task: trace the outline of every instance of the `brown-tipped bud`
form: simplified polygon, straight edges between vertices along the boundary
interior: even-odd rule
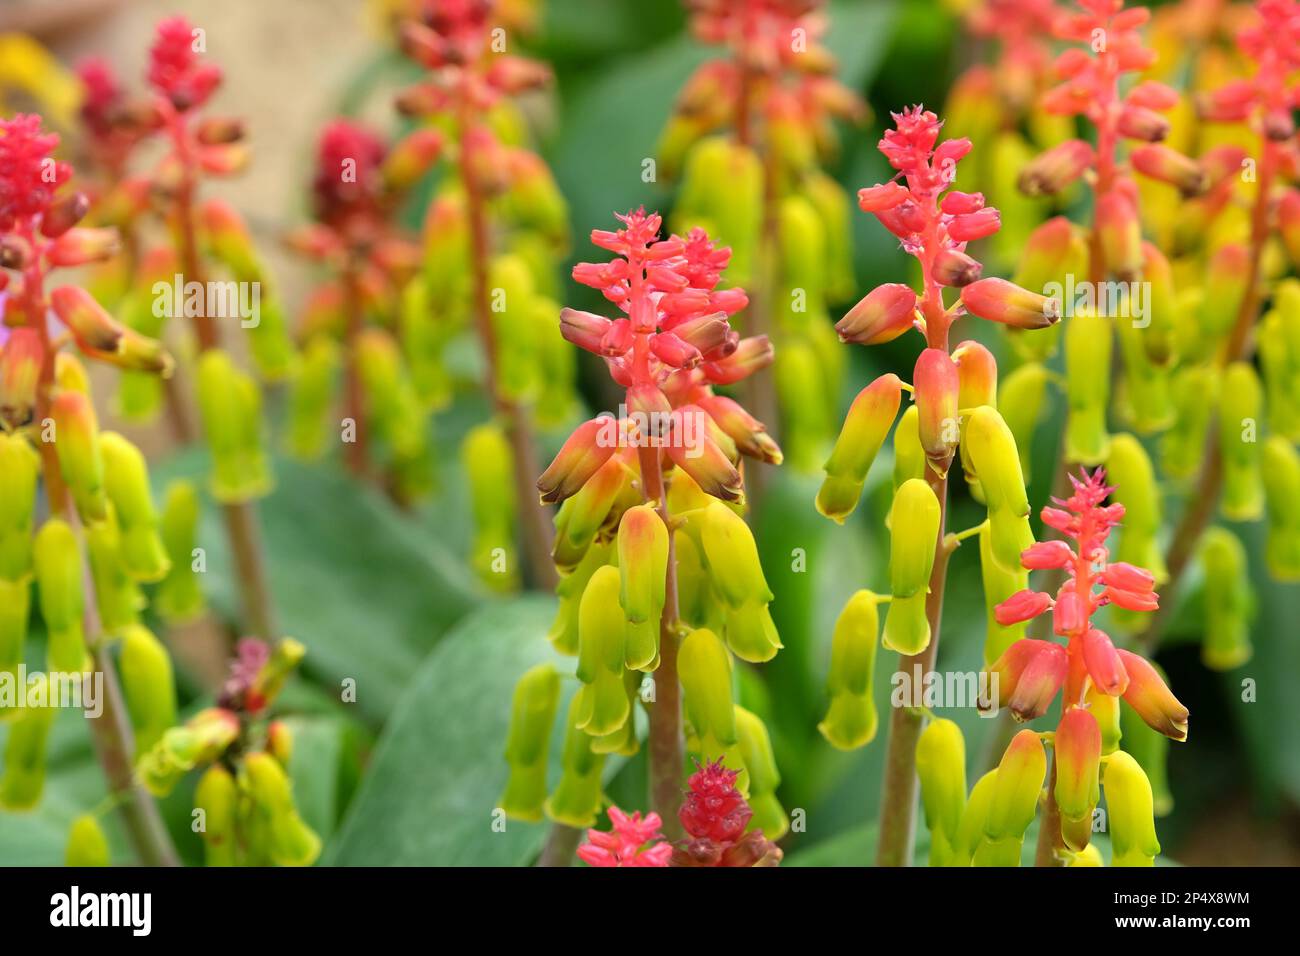
[[[1234,123],[1243,121],[1248,118],[1255,102],[1255,87],[1249,80],[1239,79],[1228,83],[1216,90],[1202,94],[1196,100],[1197,115],[1203,120],[1210,122]]]
[[[1064,142],[1046,151],[1033,160],[1021,171],[1017,183],[1020,190],[1028,196],[1052,195],[1059,192],[1079,178],[1094,162],[1094,150],[1087,142],[1075,139]]]
[[[26,268],[31,260],[31,247],[29,243],[20,237],[7,235],[0,238],[0,268],[10,269],[20,271]]]
[[[970,313],[984,319],[1021,329],[1036,329],[1045,328],[1059,321],[1061,314],[1061,304],[1059,300],[1038,294],[1001,278],[991,277],[974,282],[962,289],[962,302]]]
[[[1151,728],[1175,740],[1185,740],[1187,736],[1189,711],[1174,696],[1155,668],[1143,658],[1126,650],[1117,649],[1118,654],[1128,674],[1130,684],[1122,697]]]
[[[56,239],[62,236],[79,223],[89,211],[90,201],[86,193],[76,192],[63,197],[54,203],[41,219],[41,234],[47,238]]]
[[[1145,176],[1177,187],[1184,196],[1194,196],[1202,194],[1209,186],[1209,176],[1195,161],[1169,147],[1162,145],[1149,145],[1136,148],[1130,153],[1130,161],[1134,169]]]
[[[953,249],[944,249],[935,258],[932,269],[933,279],[942,285],[950,287],[964,287],[978,280],[982,273],[982,264],[964,252]]]
[[[20,326],[11,332],[0,353],[0,417],[8,428],[17,428],[28,424],[33,418],[39,380],[44,358],[44,348],[39,334],[35,329]]]
[[[706,411],[713,420],[734,442],[741,453],[774,465],[782,464],[783,456],[780,448],[767,432],[764,424],[753,417],[737,402],[724,396],[709,395],[698,399],[697,404]]]
[[[672,333],[695,348],[706,358],[722,358],[734,351],[739,342],[739,336],[733,333],[726,319],[726,313],[719,312],[715,315],[704,316],[681,323],[672,328]]]
[[[72,267],[101,262],[117,254],[120,248],[119,236],[115,228],[71,228],[54,241],[45,255],[50,265],[58,267]]]
[[[1153,110],[1130,103],[1122,109],[1118,126],[1120,134],[1125,137],[1150,143],[1162,142],[1168,135],[1171,127],[1170,121]]]
[[[869,345],[881,344],[895,339],[912,327],[915,320],[916,294],[910,286],[897,283],[890,283],[879,286],[858,302],[835,326],[841,342]]]
[[[1066,678],[1069,662],[1065,648],[1053,642],[1026,638],[1015,642],[989,669],[997,678],[998,707],[1009,707],[1014,718],[1019,721],[1033,720],[1046,712]]]
[[[504,55],[492,56],[492,64],[487,73],[487,80],[495,88],[509,95],[513,95],[544,86],[551,80],[551,72],[548,66],[540,61],[527,58]]]
[[[79,343],[97,351],[111,352],[115,350],[123,334],[123,327],[115,321],[90,293],[78,286],[67,285],[56,288],[50,295],[51,305],[56,315],[73,333]]]
[[[242,119],[231,117],[208,117],[199,122],[196,128],[195,135],[198,142],[207,146],[221,145],[238,142],[244,139],[246,135],[246,125]]]
[[[703,409],[695,405],[685,405],[674,412],[665,451],[673,463],[693,479],[705,493],[726,501],[739,501],[743,496],[743,484],[740,474],[710,432],[711,421]]]
[[[612,324],[608,318],[587,312],[564,307],[560,312],[561,334],[569,342],[594,354],[602,354],[602,343]]]
[[[538,480],[537,485],[544,503],[558,503],[576,493],[609,458],[618,446],[617,421],[609,416],[600,416],[580,425],[565,443],[554,460]]]

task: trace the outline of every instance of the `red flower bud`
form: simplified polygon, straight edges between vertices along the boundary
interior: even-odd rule
[[[1105,260],[1111,272],[1124,279],[1129,279],[1140,275],[1143,261],[1141,231],[1135,204],[1128,194],[1118,189],[1113,189],[1098,198],[1096,212],[1096,221]],[[1131,155],[1135,156],[1143,149],[1161,150],[1166,147],[1153,146],[1136,149]]]
[[[918,431],[921,444],[931,462],[942,464],[949,459],[958,440],[958,402],[960,387],[960,379],[957,367],[948,353],[940,349],[927,348],[919,355],[914,371],[914,399],[918,412]]]
[[[92,349],[105,352],[114,352],[124,330],[95,299],[91,294],[80,287],[68,285],[57,288],[50,295],[51,306],[58,317],[73,333],[79,342]]]
[[[1158,595],[1151,591],[1132,591],[1111,587],[1106,587],[1103,592],[1103,596],[1119,607],[1132,611],[1155,611],[1158,607]]]
[[[876,287],[856,304],[835,326],[841,342],[868,345],[881,344],[895,339],[912,327],[915,320],[916,295],[913,289],[905,284],[891,283]]]
[[[1018,179],[1018,186],[1023,193],[1030,196],[1051,195],[1059,192],[1079,178],[1094,162],[1094,151],[1091,145],[1082,140],[1069,140],[1054,147],[1041,154],[1024,167]]]
[[[581,424],[564,444],[554,460],[538,480],[537,485],[543,502],[550,503],[560,502],[576,493],[612,455],[617,447],[617,421],[607,416],[601,416]]]
[[[1067,582],[1058,594],[1055,602],[1053,618],[1053,629],[1056,634],[1064,636],[1078,635],[1087,624],[1090,610],[1075,588],[1073,582]]]
[[[743,338],[733,353],[720,360],[706,363],[702,367],[709,381],[719,385],[733,384],[769,366],[774,358],[773,348],[766,335]]]
[[[1063,568],[1075,560],[1075,553],[1066,542],[1054,539],[1036,543],[1022,552],[1021,559],[1023,567],[1030,570],[1038,570]]]
[[[1128,675],[1109,636],[1103,632],[1094,628],[1084,634],[1082,640],[1083,659],[1090,677],[1098,689],[1111,696],[1121,696],[1127,688],[1129,681]]]
[[[991,670],[997,677],[999,707],[1008,706],[1016,720],[1023,721],[1032,720],[1046,712],[1064,682],[1068,668],[1068,656],[1065,648],[1052,642],[1025,638],[1014,642],[992,666]]]
[[[19,327],[11,331],[0,352],[0,417],[9,428],[21,427],[31,422],[36,402],[37,388],[44,358],[44,352],[39,332],[29,327]]]
[[[561,333],[566,340],[592,353],[601,354],[601,344],[612,323],[605,317],[569,308],[563,308],[560,313]]]
[[[964,287],[978,280],[982,273],[983,265],[966,253],[950,248],[946,248],[939,252],[934,261],[932,272],[933,279],[946,287]]]
[[[90,207],[90,201],[85,193],[77,192],[64,197],[54,203],[43,217],[41,224],[41,234],[49,238],[56,238],[60,237],[84,218]]]
[[[1051,607],[1053,602],[1049,594],[1028,589],[1017,592],[996,606],[994,610],[995,618],[1000,626],[1007,627],[1033,619]]]
[[[677,368],[691,369],[699,365],[702,359],[701,353],[694,347],[671,332],[660,332],[649,336],[650,350],[665,364]]]
[[[887,183],[865,188],[859,190],[858,197],[859,206],[864,212],[876,213],[894,208],[910,198],[910,192],[906,187],[896,182],[891,181]]]
[[[1108,564],[1101,574],[1102,583],[1126,590],[1137,592],[1153,590],[1155,581],[1153,574],[1147,570],[1122,561]]]
[[[71,228],[60,236],[50,247],[46,254],[47,260],[51,266],[66,267],[77,266],[104,261],[117,253],[120,247],[117,230],[110,228]]]
[[[1000,214],[996,208],[986,207],[979,211],[954,217],[947,227],[948,236],[959,243],[978,240],[996,233],[1001,227]]]
[[[1163,112],[1176,106],[1179,100],[1179,94],[1177,90],[1163,83],[1156,81],[1146,80],[1133,87],[1126,98],[1126,102],[1135,106]]]
[[[1195,161],[1169,147],[1161,145],[1150,145],[1135,148],[1130,154],[1130,161],[1134,169],[1150,178],[1176,186],[1184,196],[1195,196],[1205,192],[1209,185],[1209,177]]]
[[[1061,304],[1058,300],[1035,293],[1002,278],[992,277],[976,281],[963,288],[961,298],[968,311],[981,318],[1017,328],[1028,329],[1045,328],[1060,320],[1061,314]]]
[[[960,215],[973,213],[985,209],[985,196],[981,193],[967,193],[955,190],[946,193],[940,201],[940,208],[942,212],[952,215]]]
[[[1171,126],[1170,121],[1153,110],[1130,103],[1122,109],[1117,127],[1122,136],[1150,143],[1160,142],[1168,136]]]

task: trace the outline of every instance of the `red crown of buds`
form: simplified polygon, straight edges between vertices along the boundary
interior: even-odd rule
[[[380,169],[387,151],[384,142],[367,128],[357,123],[340,119],[329,123],[322,132],[318,141],[316,169],[312,185],[315,213],[320,221],[337,227],[354,216],[371,214],[376,210],[382,185]]]
[[[222,70],[217,66],[203,61],[199,55],[200,47],[197,43],[198,33],[185,17],[172,17],[158,23],[155,41],[150,51],[150,61],[147,76],[148,82],[181,112],[203,105],[222,82]]]
[[[720,760],[698,768],[688,781],[688,789],[679,812],[679,818],[689,837],[673,851],[672,865],[680,866],[746,867],[760,865],[776,865],[782,857],[782,851],[758,830],[745,833],[753,812],[735,784],[739,772],[726,769]]]
[[[57,134],[43,132],[40,116],[20,114],[10,119],[0,119],[0,232],[12,231],[19,221],[32,219],[48,212],[54,201],[56,189],[71,178],[72,170],[66,162],[53,160],[52,154],[59,142]]]

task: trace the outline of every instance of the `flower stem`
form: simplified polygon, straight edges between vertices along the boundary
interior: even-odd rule
[[[913,852],[918,781],[916,773],[916,746],[923,728],[924,716],[912,708],[896,707],[891,712],[876,861],[878,866],[898,867],[910,865]],[[926,478],[940,505],[940,517],[934,564],[932,569],[926,603],[926,611],[931,633],[930,642],[919,654],[901,657],[899,664],[901,672],[912,674],[918,666],[923,679],[933,668],[938,648],[944,591],[949,551],[944,545],[947,504],[947,477],[938,477],[931,468]]]
[[[498,346],[489,303],[488,276],[490,245],[485,197],[475,171],[469,133],[474,122],[463,114],[460,159],[460,173],[465,192],[467,217],[470,237],[471,293],[474,324],[485,364],[485,386],[496,413],[504,422],[513,453],[513,475],[521,525],[521,535],[526,564],[532,584],[541,589],[551,590],[558,580],[551,558],[552,530],[547,514],[539,502],[535,482],[540,471],[534,438],[526,409],[502,393],[498,371]]]
[[[1048,786],[1044,802],[1035,856],[1035,867],[1062,867],[1064,863],[1059,807],[1055,799],[1056,769],[1054,752],[1050,757],[1051,767],[1048,777]]]
[[[663,833],[670,842],[680,839],[684,836],[677,813],[682,797],[682,779],[685,756],[682,723],[681,695],[677,672],[678,634],[678,602],[674,532],[668,509],[658,449],[643,447],[638,450],[643,481],[643,494],[647,501],[657,502],[659,515],[668,529],[668,551],[664,610],[661,617],[660,640],[660,664],[654,674],[655,698],[648,708],[650,724],[648,746],[650,809],[661,816]]]
[[[540,867],[566,867],[571,865],[575,857],[576,850],[582,838],[582,830],[555,822],[552,826],[536,865]]]

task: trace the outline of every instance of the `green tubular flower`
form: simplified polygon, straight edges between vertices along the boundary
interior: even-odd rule
[[[235,367],[228,355],[217,349],[208,349],[199,359],[197,373],[197,394],[205,435],[213,463],[211,482],[212,493],[221,503],[238,503],[261,497],[270,492],[273,483],[262,440],[261,395],[253,379]]]
[[[984,645],[984,662],[987,667],[997,661],[1011,645],[1027,635],[1027,621],[1005,627],[996,620],[995,607],[1018,592],[1028,588],[1028,571],[1022,567],[1016,570],[1008,570],[993,556],[991,528],[986,524],[979,533],[980,565],[986,608],[986,633]]]
[[[482,580],[495,591],[508,592],[517,589],[519,581],[515,528],[517,507],[513,486],[513,452],[503,429],[495,423],[485,423],[471,428],[461,445],[461,458],[471,493],[471,505],[475,528],[472,563]]]
[[[982,405],[969,412],[966,430],[966,442],[971,460],[981,480],[989,516],[990,554],[1005,570],[1014,571],[1021,567],[1020,553],[1035,543],[1028,519],[1030,509],[1015,438],[1000,414],[992,406]]]
[[[619,601],[626,618],[626,666],[634,670],[646,670],[658,662],[660,623],[666,598],[666,579],[669,544],[668,530],[652,504],[642,504],[626,510],[620,521],[617,540],[620,587]]]
[[[929,866],[948,866],[954,858],[954,849],[966,803],[965,744],[959,727],[950,720],[936,719],[929,723],[917,741],[916,762],[927,826],[931,837]]]
[[[893,438],[894,466],[892,476],[894,494],[908,479],[924,479],[926,472],[926,457],[919,438],[919,412],[914,404],[910,404],[904,411],[898,422]]]
[[[83,628],[84,601],[80,546],[71,527],[63,519],[51,518],[39,529],[34,542],[34,566],[41,611],[47,630],[47,659],[50,670],[56,672],[83,672],[89,667]]]
[[[17,667],[22,663],[27,635],[31,600],[31,586],[29,578],[16,583],[0,577],[0,680],[16,679]],[[0,706],[0,721],[6,717],[6,708]]]
[[[24,437],[0,431],[0,579],[10,582],[24,581],[31,574],[33,517],[37,482],[40,466],[39,456]]]
[[[1263,391],[1253,366],[1243,362],[1234,362],[1224,370],[1219,413],[1219,440],[1223,463],[1223,490],[1221,509],[1224,516],[1233,521],[1257,520],[1263,513],[1264,496],[1260,465],[1260,447],[1258,433],[1262,423]]]
[[[958,401],[958,409],[969,409],[984,405],[996,407],[998,390],[996,361],[988,349],[976,341],[970,340],[960,343],[953,351],[952,356],[957,365],[960,386]],[[960,418],[959,454],[964,478],[974,499],[981,504],[985,503],[984,493],[974,463],[971,459],[966,441],[967,415]]]
[[[262,845],[273,864],[281,866],[310,866],[319,856],[322,846],[319,836],[302,820],[295,806],[290,781],[284,770],[273,756],[262,751],[245,755],[239,774],[239,787],[251,800],[251,815],[270,840]]]
[[[1121,359],[1124,367],[1124,375],[1119,389],[1122,412],[1139,434],[1149,434],[1163,430],[1173,421],[1175,414],[1170,395],[1170,366],[1154,363],[1149,355],[1145,337],[1150,328],[1139,327],[1134,319],[1121,316],[1115,319]]]
[[[583,685],[575,699],[573,714],[576,726],[593,736],[605,736],[621,729],[632,713],[622,684],[629,624],[619,603],[620,571],[606,564],[594,573],[582,596],[579,609],[579,648],[577,676]]]
[[[593,738],[592,751],[598,754],[618,754],[624,756],[634,756],[639,750],[639,741],[636,730],[635,705],[638,699],[643,675],[638,671],[623,669],[623,688],[628,701],[629,717],[619,729],[610,734]]]
[[[203,810],[204,828],[201,834],[204,845],[204,865],[212,867],[236,866],[237,839],[236,824],[236,813],[238,794],[234,776],[222,764],[214,764],[205,771],[196,786],[194,798],[195,808]]]
[[[1036,732],[1026,729],[1015,735],[999,763],[983,827],[984,841],[976,851],[974,860],[976,865],[1017,866],[1019,862],[1024,834],[1035,817],[1039,798],[1047,772],[1046,753]]]
[[[684,696],[684,705],[702,756],[709,761],[726,758],[729,766],[743,766],[737,751],[738,735],[732,687],[731,659],[724,644],[711,630],[697,629],[688,634],[679,648],[678,669]],[[748,773],[742,773],[736,784],[743,793],[748,791]]]
[[[494,258],[490,265],[489,278],[493,325],[497,342],[510,343],[508,348],[498,349],[498,384],[502,395],[516,401],[533,402],[541,385],[538,373],[539,331],[534,320],[534,281],[526,261],[518,255],[506,254]]]
[[[1097,465],[1104,461],[1108,453],[1109,437],[1106,426],[1106,412],[1110,397],[1110,374],[1112,343],[1110,319],[1085,311],[1078,311],[1065,325],[1066,387],[1068,410],[1066,437],[1066,456],[1069,461],[1087,465]]]
[[[154,607],[167,622],[185,622],[198,617],[206,607],[195,566],[195,545],[200,508],[197,488],[190,482],[178,479],[169,484],[166,491],[160,523],[160,529],[170,563],[170,569],[155,593]]]
[[[552,555],[558,568],[563,572],[579,565],[596,537],[611,524],[616,527],[625,508],[619,506],[622,501],[640,500],[639,488],[633,486],[631,472],[624,457],[616,454],[610,457],[577,492],[563,502],[555,518],[556,534]]]
[[[897,490],[891,510],[891,534],[890,573],[892,600],[886,615],[883,638],[884,647],[908,655],[920,653],[929,643],[931,635],[925,607],[929,581],[934,562],[941,517],[941,507],[932,489],[923,479],[909,479]]]
[[[1175,408],[1175,419],[1169,430],[1164,434],[1161,444],[1161,463],[1163,472],[1176,479],[1188,479],[1197,474],[1204,459],[1206,436],[1211,414],[1219,393],[1219,379],[1215,370],[1207,366],[1193,366],[1178,370],[1172,382],[1172,396]]]
[[[1148,287],[1148,321],[1139,338],[1146,357],[1153,366],[1164,368],[1169,367],[1177,357],[1178,338],[1176,325],[1177,301],[1172,268],[1168,260],[1156,245],[1150,242],[1143,242],[1144,262],[1143,278]]]
[[[74,819],[69,831],[68,843],[65,852],[65,865],[72,867],[104,867],[110,864],[110,853],[106,837],[96,818],[89,814],[83,814]]]
[[[823,468],[827,475],[817,495],[816,506],[821,514],[841,524],[856,507],[861,495],[867,474],[895,420],[901,400],[901,383],[896,375],[887,374],[878,378],[860,392],[851,405],[843,427]],[[918,414],[914,405],[908,407],[914,418]]]
[[[778,209],[778,228],[780,263],[783,279],[788,288],[803,290],[806,308],[800,312],[787,314],[787,320],[794,324],[812,317],[824,315],[826,310],[826,258],[827,254],[823,223],[815,206],[803,196],[793,195],[781,199]]]
[[[1284,581],[1300,580],[1300,454],[1287,439],[1275,434],[1265,441],[1262,457],[1262,471],[1267,503],[1268,527],[1265,555],[1270,574],[1276,579]]]
[[[846,192],[834,178],[819,170],[814,170],[803,180],[802,187],[806,196],[816,209],[821,221],[825,244],[825,266],[826,296],[830,301],[841,302],[851,298],[855,290],[855,281],[852,263],[852,230],[851,221],[852,203]]]
[[[292,377],[288,400],[288,450],[296,458],[307,461],[319,459],[323,453],[334,426],[331,413],[342,362],[339,346],[333,339],[323,335],[317,335],[310,340],[303,350]]]
[[[139,587],[124,571],[122,557],[122,541],[114,508],[110,507],[104,521],[89,526],[84,530],[87,555],[93,581],[96,606],[103,631],[108,634],[114,634],[131,625],[137,624],[140,612],[146,603]]]
[[[1090,683],[1085,693],[1085,704],[1098,723],[1102,739],[1102,756],[1112,753],[1119,748],[1123,733],[1124,724],[1121,714],[1120,698],[1106,693]]]
[[[1252,655],[1249,621],[1253,600],[1249,582],[1246,552],[1239,539],[1224,527],[1212,526],[1202,536],[1198,556],[1204,570],[1205,584],[1205,623],[1202,659],[1207,667],[1214,670],[1230,670],[1246,662]]]
[[[768,607],[773,596],[765,578],[752,532],[742,518],[724,504],[714,501],[705,508],[697,523],[701,549],[708,566],[711,584],[727,608],[725,619],[725,637],[730,650],[744,660],[755,663],[770,660],[782,646]]]
[[[202,710],[183,725],[169,728],[151,749],[136,761],[136,771],[138,778],[148,791],[158,798],[167,796],[186,773],[198,766],[210,763],[222,755],[239,736],[240,726],[238,715],[229,710],[214,707]]]
[[[86,524],[103,520],[108,501],[104,485],[104,467],[99,442],[98,424],[93,406],[87,396],[77,390],[60,391],[51,404],[50,415],[54,425],[55,443],[60,472],[71,494],[79,516]]]
[[[1198,323],[1208,336],[1216,341],[1227,335],[1236,320],[1249,283],[1248,249],[1238,243],[1224,243],[1211,255],[1203,289],[1204,293],[1198,318]]]
[[[1275,309],[1266,314],[1260,324],[1257,340],[1266,398],[1270,430],[1293,441],[1300,439],[1300,362],[1292,356],[1280,312]]]
[[[952,845],[947,866],[968,867],[973,865],[977,853],[985,843],[984,828],[996,786],[997,769],[986,772],[976,783],[966,801]],[[1010,865],[1018,865],[1018,860]]]
[[[810,341],[792,338],[782,343],[776,354],[773,374],[784,417],[785,436],[783,449],[786,461],[801,472],[812,472],[833,432],[833,413],[827,402],[821,399],[820,393],[812,391],[813,385],[822,381],[826,374],[818,353]]]
[[[753,150],[729,137],[718,136],[702,139],[692,147],[687,155],[677,209],[676,231],[684,235],[689,227],[707,222],[709,234],[723,236],[733,251],[727,277],[735,285],[744,286],[751,280],[760,232],[764,174],[761,159]]]
[[[576,656],[579,651],[579,611],[581,598],[593,574],[601,567],[609,563],[613,547],[608,543],[598,542],[591,545],[576,568],[567,573],[562,573],[556,591],[559,603],[556,615],[547,636],[557,652],[570,656]]]
[[[747,801],[754,812],[750,827],[761,830],[768,840],[778,840],[789,831],[789,819],[775,793],[781,781],[768,731],[762,720],[755,714],[738,705],[734,709],[739,751],[748,775]]]
[[[123,692],[135,738],[135,756],[137,760],[152,748],[167,730],[176,723],[176,695],[171,661],[166,649],[152,633],[142,626],[134,625],[123,632],[119,661]]]
[[[136,581],[157,582],[169,571],[169,559],[158,529],[158,517],[154,507],[145,458],[137,447],[116,432],[105,432],[100,437],[100,449],[104,461],[106,489],[121,533],[121,561],[126,572]]]
[[[547,761],[552,730],[559,702],[561,684],[560,673],[551,664],[539,664],[526,672],[515,686],[509,727],[506,740],[505,755],[509,768],[509,777],[499,804],[509,817],[530,821],[540,821],[546,794]]]
[[[826,682],[830,703],[826,716],[818,726],[819,731],[834,746],[842,750],[852,750],[865,745],[875,738],[878,721],[872,690],[873,676],[879,630],[878,605],[883,598],[864,588],[855,593],[846,604],[836,622],[832,640],[830,668]]]
[[[287,379],[295,367],[297,356],[293,341],[290,334],[283,304],[263,272],[255,281],[259,281],[261,291],[256,323],[247,326],[249,353],[259,375],[265,382],[278,383]]]
[[[601,778],[606,756],[593,750],[595,738],[576,725],[576,697],[570,706],[566,723],[567,730],[562,755],[562,775],[555,789],[543,805],[546,816],[556,822],[577,828],[594,827],[602,803]]]
[[[1116,488],[1110,497],[1125,506],[1125,515],[1114,560],[1150,570],[1157,585],[1167,580],[1168,574],[1157,538],[1162,522],[1162,503],[1153,465],[1141,443],[1133,435],[1118,433],[1113,436],[1106,467],[1108,483]]]
[[[1131,707],[1123,707],[1121,713],[1120,720],[1123,732],[1124,750],[1135,759],[1151,783],[1153,797],[1153,810],[1156,817],[1167,816],[1173,810],[1173,798],[1168,784],[1167,761],[1170,739],[1147,725]]]
[[[1116,751],[1106,759],[1103,781],[1107,805],[1112,851],[1112,865],[1130,867],[1153,866],[1160,849],[1154,826],[1153,797],[1151,785],[1138,762],[1125,751]]]
[[[30,706],[33,700],[48,701],[48,680],[45,674],[30,675],[27,688],[28,703],[10,723],[4,752],[3,773],[0,777],[0,806],[13,810],[24,810],[34,807],[40,800],[46,776],[46,740],[55,715],[55,709],[47,706]]]
[[[1082,232],[1063,216],[1056,216],[1036,227],[1021,248],[1020,259],[1012,280],[1018,286],[1044,295],[1056,285],[1064,286],[1067,275],[1081,275],[1087,272],[1087,244]],[[1008,336],[1015,353],[1027,363],[1043,363],[1056,352],[1060,338],[1060,323],[1045,328],[1032,330],[1008,329]]]
[[[449,328],[453,323],[438,315],[430,296],[428,279],[422,273],[409,280],[402,291],[399,317],[403,354],[415,390],[423,406],[432,412],[445,408],[452,398],[452,381],[445,359],[445,349],[452,332]]]

